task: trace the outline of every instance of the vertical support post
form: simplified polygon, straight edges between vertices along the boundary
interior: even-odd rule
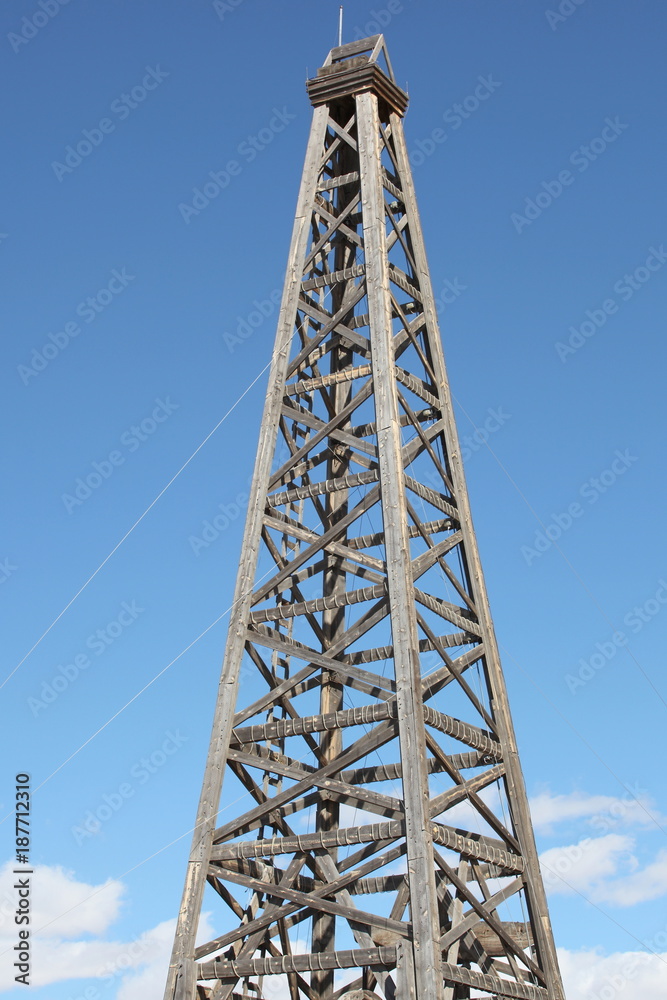
[[[536,938],[535,942],[551,999],[561,1000],[564,996],[553,939],[547,901],[540,870],[524,779],[520,763],[505,681],[501,665],[473,523],[449,384],[444,359],[444,354],[410,165],[401,119],[394,112],[391,116],[391,129],[399,167],[409,228],[432,352],[432,362],[439,386],[445,438],[449,445],[448,463],[458,507],[472,595],[485,639],[486,654],[485,661],[491,696],[491,706],[504,750],[508,800],[526,867],[527,901]]]
[[[346,575],[343,569],[343,560],[339,555],[324,551],[323,558],[326,567],[323,576],[323,595],[335,600],[345,594]],[[335,934],[336,918],[330,914],[318,913],[313,915],[312,942],[313,953],[333,952],[335,948]],[[323,671],[321,683],[320,712],[324,715],[343,710],[343,686],[339,677],[330,671]],[[322,611],[322,625],[325,644],[322,652],[333,646],[345,630],[345,607],[335,606]],[[332,438],[328,438],[327,479],[334,480],[346,473],[348,464],[345,457],[345,446]],[[342,753],[343,741],[342,730],[335,728],[322,733],[320,741],[320,756],[323,765],[335,760]],[[340,490],[326,495],[324,503],[327,516],[327,527],[333,527],[348,511],[348,490]],[[340,804],[332,800],[325,800],[318,807],[316,828],[318,832],[327,832],[338,827],[340,814]],[[314,971],[311,976],[311,986],[319,1000],[326,1000],[334,995],[334,969]],[[349,383],[338,383],[331,386],[330,393],[334,412],[340,412],[349,401],[351,394]],[[353,364],[350,350],[338,345],[331,350],[331,373],[343,370]],[[342,306],[345,285],[339,284],[332,288],[331,313],[336,314]],[[338,149],[336,172],[339,177],[348,171],[345,147]],[[345,265],[343,246],[338,245],[335,251],[335,271],[342,270]],[[337,194],[337,209],[341,210],[342,191],[339,186]],[[337,851],[333,848],[330,853],[332,862],[337,862]],[[343,429],[349,425],[347,421],[341,425]],[[344,536],[339,539],[344,544]]]
[[[396,1000],[417,1000],[415,981],[415,970],[413,949],[410,942],[402,940],[397,943],[396,949],[397,953],[397,969]]]
[[[416,993],[419,1000],[442,1000],[442,986],[439,920],[430,819],[425,733],[416,619],[407,520],[407,510],[397,402],[387,254],[385,206],[381,177],[380,133],[377,97],[366,91],[356,96],[363,220],[364,250],[374,386],[382,509],[396,683],[400,750],[403,778],[408,876],[410,885]]]

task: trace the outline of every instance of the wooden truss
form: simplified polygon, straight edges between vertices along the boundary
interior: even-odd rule
[[[407,97],[395,84],[381,35],[335,49],[307,88],[315,109],[298,203],[210,749],[165,1000],[336,1000],[344,995],[405,1000],[450,1000],[474,996],[561,1000],[563,996],[528,808],[471,517],[425,252],[402,125]],[[213,939],[195,942],[202,910],[215,927]]]

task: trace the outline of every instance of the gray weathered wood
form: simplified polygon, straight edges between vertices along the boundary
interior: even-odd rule
[[[346,990],[370,991],[382,1000],[450,1000],[479,992],[524,1000],[562,1000],[562,991],[519,762],[472,522],[401,118],[408,99],[379,65],[387,53],[382,35],[336,49],[307,88],[316,109],[295,223],[211,743],[165,998],[171,1000],[260,1000],[268,994],[261,977],[280,973],[290,1000],[342,1000]],[[213,940],[194,946],[205,883],[222,914]],[[500,921],[498,905],[515,893],[527,910],[527,925]],[[357,969],[350,987],[335,988],[335,969]],[[466,801],[469,829],[459,829],[451,811]],[[377,814],[378,822],[360,824],[342,808]],[[494,783],[501,789],[501,804],[480,797]],[[223,771],[231,772],[226,801],[220,802]]]

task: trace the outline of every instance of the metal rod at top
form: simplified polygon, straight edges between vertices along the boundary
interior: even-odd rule
[[[343,5],[341,4],[339,8],[339,16],[338,39],[338,46],[341,47],[342,45],[343,21]]]

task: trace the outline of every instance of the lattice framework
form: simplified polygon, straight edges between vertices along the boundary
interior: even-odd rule
[[[446,1000],[477,995],[562,1000],[562,991],[526,797],[471,517],[429,274],[402,125],[407,99],[395,83],[382,35],[333,50],[308,89],[315,109],[297,210],[211,744],[165,1000],[268,998],[332,1000],[351,990],[402,1000]],[[207,883],[216,902],[214,939],[194,945]]]

